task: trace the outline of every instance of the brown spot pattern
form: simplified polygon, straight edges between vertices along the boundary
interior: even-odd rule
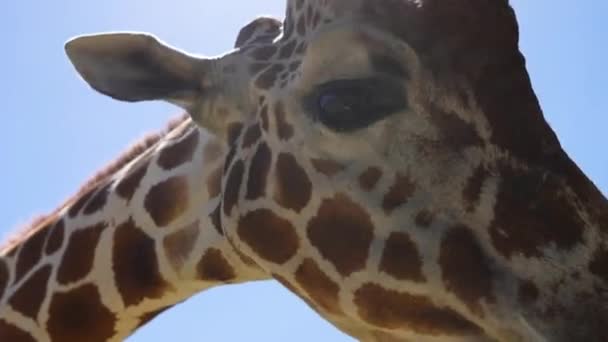
[[[28,332],[24,331],[13,325],[8,323],[1,319],[0,320],[0,341],[27,342],[37,342]]]
[[[361,187],[364,191],[371,191],[376,185],[382,176],[382,172],[379,168],[375,167],[370,167],[364,172],[360,175],[359,179],[359,183]]]
[[[206,281],[221,282],[227,282],[235,278],[236,276],[234,269],[225,258],[220,250],[214,248],[210,248],[205,253],[197,265],[197,271],[199,279]]]
[[[443,281],[447,290],[451,292],[461,300],[475,313],[479,315],[483,314],[480,304],[482,298],[491,303],[494,299],[493,290],[493,274],[487,259],[469,228],[462,226],[457,226],[448,231],[441,243],[440,249],[439,264],[441,268],[442,276]]]
[[[267,105],[263,105],[260,110],[260,118],[262,125],[262,129],[266,132],[268,132],[269,128],[269,124],[268,107]]]
[[[249,66],[249,71],[252,75],[256,75],[263,70],[269,67],[271,65],[268,63],[263,63],[257,62],[259,63],[251,63]]]
[[[428,210],[423,209],[425,210],[422,210],[417,214],[415,218],[415,222],[417,226],[422,228],[426,228],[430,227],[433,222],[435,218],[435,214]]]
[[[278,101],[274,107],[274,111],[276,119],[276,123],[277,135],[281,140],[289,140],[294,134],[294,130],[292,126],[287,122],[285,107],[284,103],[282,101]]]
[[[297,42],[298,41],[294,39],[287,43],[282,46],[279,52],[279,57],[280,59],[284,59],[288,58],[292,56],[296,46]]]
[[[265,61],[270,59],[277,51],[277,47],[273,45],[266,45],[255,48],[250,54],[250,56],[254,59],[258,61]]]
[[[236,122],[229,124],[227,130],[227,137],[228,141],[227,142],[229,146],[230,146],[234,145],[241,134],[241,133],[243,129],[243,124],[239,122]]]
[[[9,275],[10,276],[8,267],[4,261],[4,260],[0,259],[0,300],[4,297],[4,292],[8,286]]]
[[[280,205],[285,208],[299,212],[309,203],[312,193],[312,184],[305,171],[298,163],[292,154],[281,153],[278,157],[276,164],[276,180],[277,184],[274,197],[275,201]]]
[[[344,170],[345,166],[336,161],[331,160],[327,159],[312,159],[311,162],[316,171],[320,173],[329,177],[333,177],[336,174]]]
[[[407,233],[393,232],[389,237],[386,242],[380,264],[380,270],[400,280],[409,280],[417,282],[422,282],[426,280],[422,272],[422,262],[421,257],[416,246]]]
[[[199,129],[192,129],[189,134],[174,144],[165,147],[161,150],[156,163],[164,170],[171,170],[185,163],[192,161],[196,149],[199,143]]]
[[[81,210],[90,198],[95,192],[96,188],[92,188],[82,195],[73,203],[68,211],[68,214],[70,218],[74,218],[75,217],[79,214]]]
[[[288,221],[280,217],[268,209],[259,209],[248,213],[239,219],[237,231],[239,238],[245,243],[259,256],[265,260],[271,262],[278,264],[283,264],[293,257],[296,253],[299,246],[298,237],[292,224]]]
[[[260,74],[257,78],[255,84],[259,88],[265,90],[270,89],[275,83],[277,79],[279,73],[284,70],[284,66],[280,64],[273,64],[273,65]]]
[[[100,188],[95,194],[87,203],[87,204],[84,208],[83,213],[86,215],[90,215],[95,213],[102,209],[105,205],[109,196],[111,183],[109,183]]]
[[[265,195],[265,188],[266,190],[268,176],[270,171],[272,156],[270,149],[266,143],[261,143],[258,148],[251,162],[248,175],[248,181],[247,186],[246,199],[251,200],[257,199]]]
[[[306,19],[304,15],[300,15],[297,21],[296,26],[296,30],[299,36],[304,36],[306,33]]]
[[[370,247],[373,237],[373,226],[369,214],[344,194],[337,194],[335,197],[323,200],[317,214],[309,223],[307,229],[307,235],[312,245],[316,247],[324,258],[330,261],[343,276],[348,276],[353,273],[364,268],[368,257]]]
[[[112,265],[115,276],[117,287],[126,306],[136,305],[146,298],[160,298],[169,286],[162,277],[158,268],[158,263],[155,248],[155,242],[136,226],[132,218],[127,221],[116,228],[114,239],[114,247],[112,255]]]
[[[177,270],[181,269],[183,265],[189,256],[193,249],[200,233],[199,224],[199,220],[165,237],[163,241],[164,248],[168,259],[172,266]]]
[[[514,254],[520,253],[527,257],[538,257],[542,255],[542,248],[554,244],[558,249],[569,250],[579,244],[583,243],[583,231],[585,224],[577,211],[575,205],[567,195],[557,189],[563,189],[563,184],[550,174],[544,174],[532,171],[516,171],[503,166],[501,174],[502,179],[495,207],[495,216],[490,228],[490,234],[494,247],[504,256],[509,258]]]
[[[467,184],[464,189],[462,195],[465,202],[466,209],[470,212],[474,210],[478,204],[480,199],[483,188],[484,183],[489,176],[489,172],[487,170],[484,166],[478,166],[473,173],[469,179]]]
[[[18,282],[18,281],[40,261],[42,255],[42,251],[45,239],[50,227],[50,223],[49,225],[42,227],[30,236],[27,239],[21,248],[19,252],[16,264],[15,278],[14,283]]]
[[[386,289],[376,284],[369,283],[359,288],[355,293],[355,302],[360,317],[370,324],[387,329],[393,329],[410,330],[416,333],[436,336],[441,335],[467,335],[480,333],[479,328],[450,309],[437,307],[426,297],[408,294]]]
[[[221,191],[222,181],[223,172],[222,167],[218,167],[218,168],[211,172],[208,177],[206,182],[207,186],[207,192],[210,198],[214,198],[220,195]]]
[[[62,257],[57,273],[57,281],[62,284],[66,284],[77,281],[85,277],[91,270],[93,266],[95,253],[97,248],[100,236],[103,231],[107,227],[107,223],[100,223],[81,229],[76,230],[71,234],[65,251]]]
[[[332,314],[340,314],[342,311],[339,302],[339,285],[326,275],[320,268],[314,260],[306,258],[298,268],[295,274],[295,278],[298,283],[306,292],[310,299],[323,309],[323,310]]]
[[[52,341],[71,342],[104,342],[110,339],[114,334],[116,319],[112,312],[102,304],[100,294],[97,288],[91,284],[87,284],[66,293],[57,293],[53,295],[50,305],[49,313],[50,317],[47,323],[47,329]]]
[[[394,183],[387,194],[385,195],[382,206],[386,213],[389,213],[400,206],[406,203],[413,194],[415,190],[415,184],[411,181],[409,177],[402,175],[398,174]]]
[[[116,193],[125,200],[129,202],[132,198],[140,184],[147,172],[149,164],[149,159],[143,163],[139,165],[122,179],[118,183],[116,187]]]
[[[36,320],[43,300],[45,298],[48,282],[52,269],[50,265],[47,265],[38,270],[27,279],[10,298],[9,302],[13,309],[34,320]]]
[[[210,220],[213,227],[221,237],[225,234],[224,233],[221,226],[221,206],[219,203],[216,207],[209,215]]]
[[[596,276],[600,278],[605,282],[608,282],[608,251],[605,247],[601,247],[595,252],[593,257],[589,265],[589,271]]]
[[[223,207],[225,215],[230,216],[233,208],[237,203],[239,195],[239,191],[243,180],[244,170],[244,162],[241,160],[236,161],[231,169],[225,186],[223,200]]]
[[[430,116],[431,122],[439,129],[440,138],[443,145],[458,151],[471,146],[481,146],[483,141],[473,125],[463,120],[455,112],[447,112],[435,106],[430,105],[430,112],[431,110]]]
[[[49,231],[46,243],[45,251],[47,255],[52,255],[60,249],[63,244],[65,232],[65,224],[63,219],[59,219]]]
[[[145,198],[144,203],[145,208],[155,223],[159,227],[165,227],[182,215],[187,210],[189,203],[188,180],[184,177],[175,176],[153,186],[152,186]]]
[[[527,305],[532,303],[536,301],[540,295],[538,287],[531,281],[527,280],[528,281],[522,281],[519,288],[518,295],[519,300],[521,304]]]
[[[257,124],[250,126],[246,131],[243,140],[242,144],[242,148],[245,149],[250,147],[253,145],[260,139],[261,135],[261,129],[259,124]]]

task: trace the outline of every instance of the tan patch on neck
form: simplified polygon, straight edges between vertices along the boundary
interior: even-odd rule
[[[34,320],[36,320],[43,300],[44,300],[47,290],[48,281],[51,274],[51,265],[46,265],[31,275],[10,298],[9,302],[13,309]]]
[[[99,239],[102,232],[106,229],[107,225],[104,221],[95,225],[73,231],[70,236],[68,244],[62,257],[60,265],[57,272],[57,281],[62,284],[67,284],[78,281],[86,276],[92,269],[94,261],[95,252],[99,244]]]
[[[175,270],[180,270],[190,255],[194,247],[200,233],[199,225],[199,221],[197,221],[181,229],[176,232],[165,237],[163,243],[167,257]]]
[[[374,236],[373,232],[374,228],[369,215],[362,207],[355,203],[344,194],[337,194],[335,197],[323,200],[316,216],[311,219],[307,227],[307,235],[312,245],[317,248],[323,257],[330,261],[343,276],[348,276],[353,273],[364,268],[368,258],[370,246]]]
[[[341,314],[342,312],[339,301],[339,285],[326,275],[320,268],[314,260],[306,258],[298,268],[295,274],[295,278],[298,283],[306,292],[313,302],[314,302],[325,311],[334,314]]]
[[[423,334],[437,336],[442,335],[461,336],[482,334],[478,327],[450,309],[437,307],[426,297],[407,294],[383,288],[376,284],[369,283],[359,288],[355,293],[355,302],[360,317],[367,322],[376,326],[389,329],[398,329]]]
[[[224,156],[224,148],[218,141],[214,140],[209,140],[207,144],[206,143],[203,149],[204,156],[203,161],[203,165],[208,165],[217,161]]]
[[[214,248],[210,248],[205,253],[197,265],[198,278],[205,281],[227,282],[235,278],[236,276],[234,269],[222,254],[220,250]]]
[[[0,319],[0,341],[7,341],[7,342],[11,341],[18,342],[37,342],[29,333],[11,324],[4,321],[4,320]]]
[[[190,196],[189,197],[188,180],[184,177],[174,176],[151,187],[144,200],[144,206],[147,211],[155,223],[159,227],[166,227],[182,215],[188,208]]]
[[[88,284],[69,291],[65,293],[55,293],[52,298],[49,310],[49,319],[46,325],[52,341],[71,342],[107,342],[115,333],[115,329],[116,317],[109,309],[105,307],[101,301],[99,292],[96,286]]]

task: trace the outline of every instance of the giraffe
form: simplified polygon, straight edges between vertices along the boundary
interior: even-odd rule
[[[25,231],[0,247],[0,341],[15,342],[44,341],[78,342],[83,341],[121,341],[163,311],[201,291],[223,284],[233,284],[270,278],[246,256],[236,254],[223,235],[219,223],[220,183],[227,147],[226,137],[212,136],[198,128],[186,114],[169,123],[165,131],[145,138],[82,186],[80,191],[52,213],[35,220]],[[247,39],[260,39],[278,28],[273,21],[266,21],[242,32],[237,38],[236,47],[246,47]]]
[[[377,0],[288,0],[285,23],[274,22],[271,34],[246,39],[251,31],[273,21],[261,18],[242,31],[241,39],[249,42],[218,58],[200,58],[182,53],[149,36],[138,34],[109,34],[81,37],[69,43],[67,50],[78,71],[94,89],[120,100],[133,101],[163,99],[186,109],[196,124],[227,144],[223,157],[219,204],[212,216],[237,259],[278,280],[340,329],[363,341],[574,341],[602,341],[608,337],[604,331],[608,252],[604,232],[608,225],[608,201],[569,158],[545,120],[529,80],[518,44],[517,23],[507,0]]]

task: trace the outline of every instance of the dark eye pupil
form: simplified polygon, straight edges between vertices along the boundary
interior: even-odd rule
[[[320,109],[325,113],[330,114],[347,114],[353,111],[353,102],[349,97],[341,96],[337,94],[325,94],[320,97],[319,102]]]
[[[348,132],[366,127],[405,107],[406,103],[404,95],[404,90],[400,82],[390,79],[370,78],[368,79],[338,80],[329,82],[320,86],[317,90],[309,99],[308,105],[316,120],[335,131]]]

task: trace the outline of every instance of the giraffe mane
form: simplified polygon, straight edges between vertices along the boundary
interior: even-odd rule
[[[41,229],[54,222],[58,219],[60,212],[65,208],[71,205],[84,195],[101,184],[106,180],[124,167],[150,148],[155,145],[173,130],[189,119],[189,115],[185,113],[169,121],[164,128],[157,132],[147,134],[125,150],[115,159],[103,167],[87,180],[83,184],[75,194],[70,196],[51,212],[47,214],[37,215],[26,224],[16,230],[7,237],[5,237],[5,241],[0,241],[0,256],[16,251],[16,248],[20,242],[35,234]]]

